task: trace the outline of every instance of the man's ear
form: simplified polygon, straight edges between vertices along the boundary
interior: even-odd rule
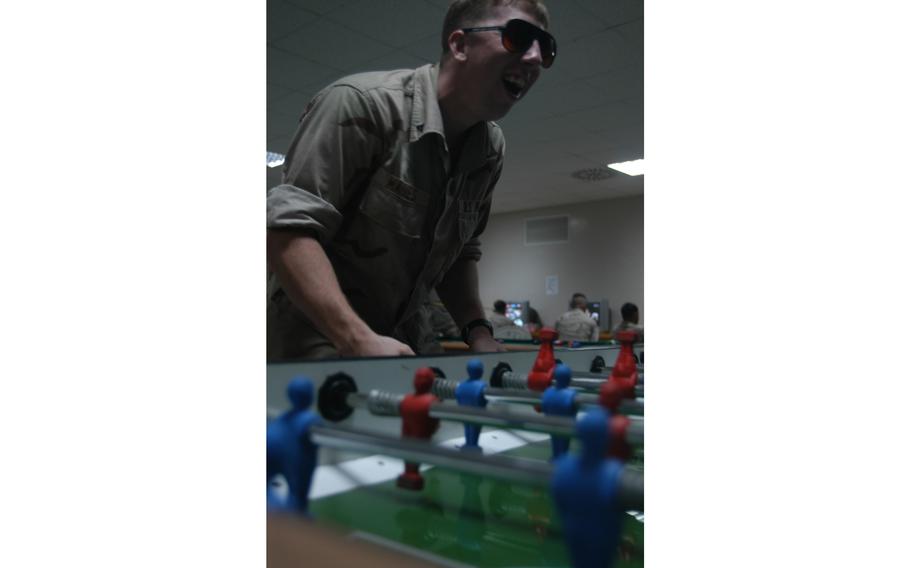
[[[466,35],[463,31],[456,29],[448,36],[448,44],[451,55],[454,59],[461,61],[465,61],[467,57],[465,50],[465,41]]]

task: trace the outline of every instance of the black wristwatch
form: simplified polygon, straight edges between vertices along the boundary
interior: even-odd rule
[[[493,335],[493,325],[489,320],[485,319],[475,319],[470,322],[463,327],[461,331],[461,335],[462,339],[465,343],[469,343],[468,340],[470,334],[473,329],[479,326],[483,326],[487,328],[490,332],[491,336]]]

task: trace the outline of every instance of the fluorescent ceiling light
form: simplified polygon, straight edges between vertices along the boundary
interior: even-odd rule
[[[285,160],[285,156],[283,154],[272,152],[267,152],[267,167],[275,167],[279,166],[283,164]]]
[[[616,170],[631,176],[644,175],[644,159],[637,159],[637,160],[608,164],[609,168]]]

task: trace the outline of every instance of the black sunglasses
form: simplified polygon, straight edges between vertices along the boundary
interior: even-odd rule
[[[536,39],[540,47],[543,67],[548,69],[552,64],[556,56],[556,42],[554,37],[546,31],[526,21],[518,19],[511,19],[503,26],[495,26],[464,28],[460,30],[466,33],[484,31],[501,31],[502,44],[505,49],[512,53],[525,53]]]

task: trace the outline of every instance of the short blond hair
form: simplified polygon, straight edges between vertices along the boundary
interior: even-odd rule
[[[549,28],[549,17],[547,9],[542,0],[452,0],[443,24],[442,35],[442,50],[443,56],[449,52],[448,39],[449,35],[457,29],[468,27],[481,20],[494,8],[501,6],[509,6],[518,4],[536,18],[545,28]]]

